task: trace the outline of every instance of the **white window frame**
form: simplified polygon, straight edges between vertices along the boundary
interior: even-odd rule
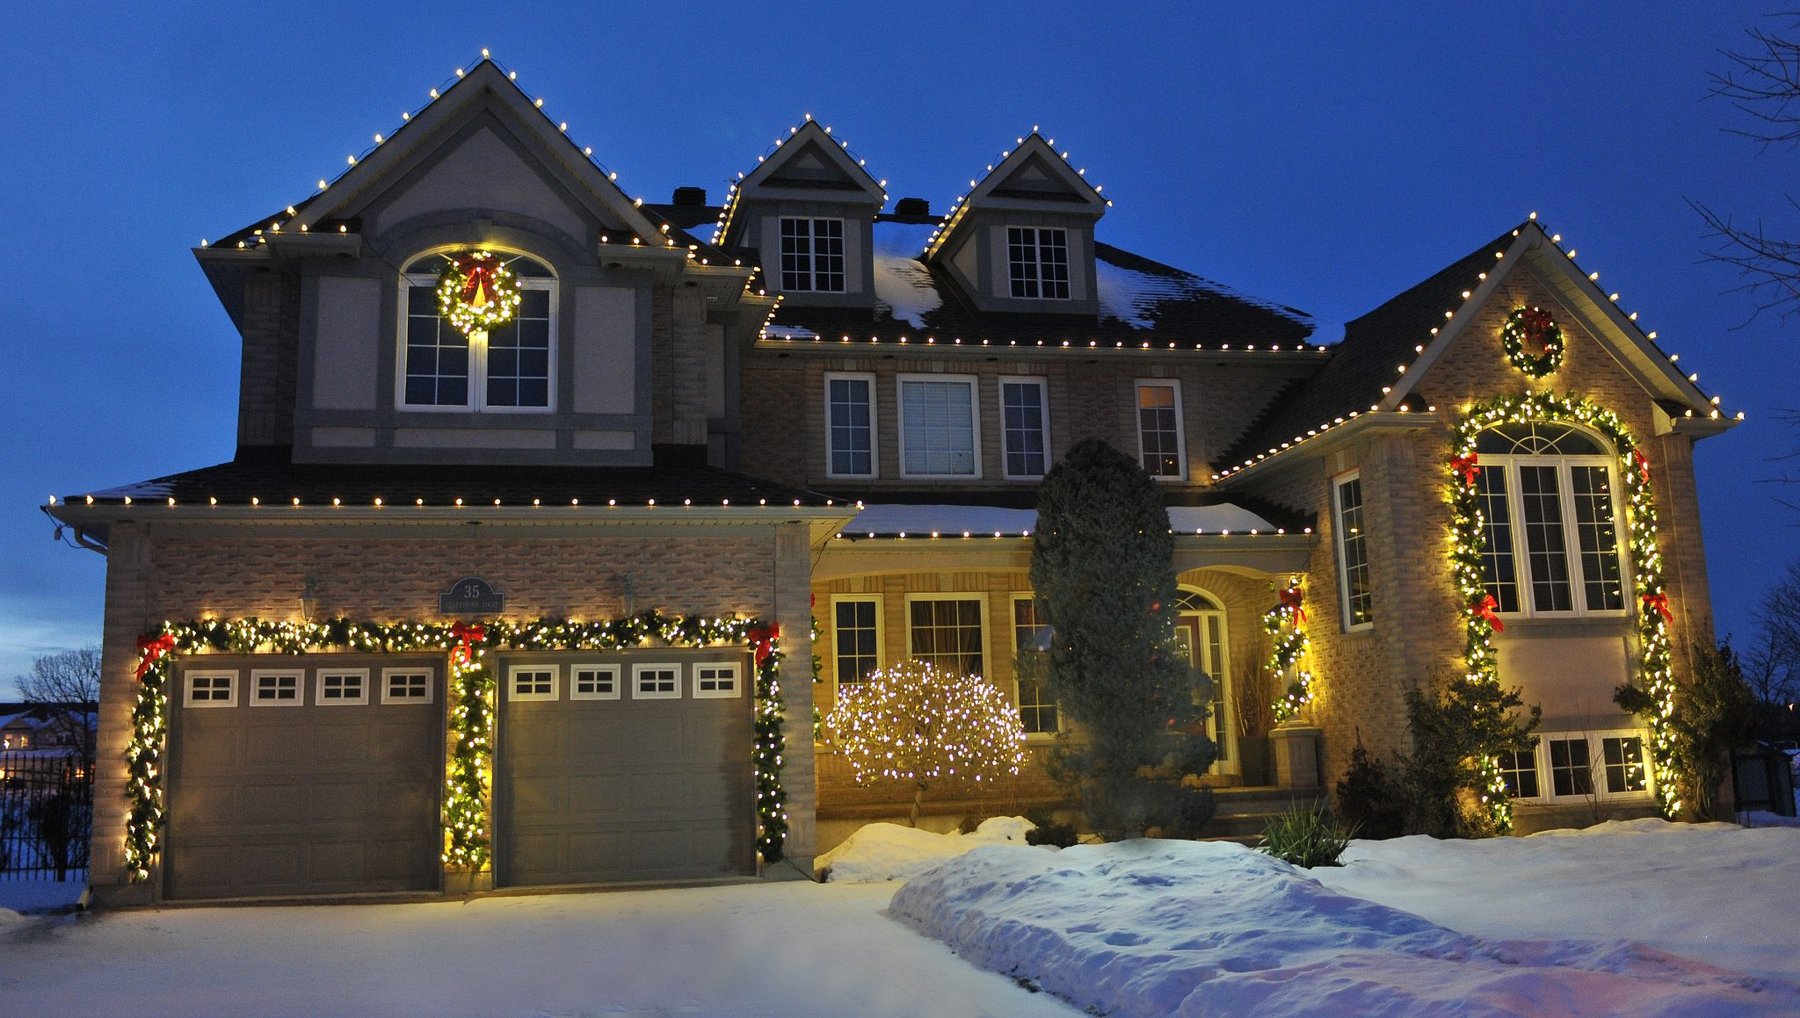
[[[993,669],[992,642],[992,629],[989,616],[989,599],[984,592],[958,591],[916,592],[906,594],[904,600],[905,605],[903,623],[906,657],[910,658],[917,657],[912,652],[912,637],[913,629],[911,607],[917,601],[976,601],[979,606],[979,622],[981,630],[981,659],[983,664],[982,677],[989,678],[988,673]]]
[[[841,217],[801,215],[782,215],[777,217],[776,230],[777,241],[776,262],[777,279],[781,292],[835,294],[848,293],[850,274],[849,245],[850,223]],[[844,284],[834,289],[819,287],[821,273],[818,267],[820,238],[817,223],[834,222],[838,224],[840,250],[836,256],[842,267],[837,273]],[[787,253],[784,249],[789,221],[808,223],[806,231],[807,255],[806,285],[790,287],[785,260]]]
[[[878,478],[880,449],[877,410],[877,379],[874,373],[854,372],[825,372],[823,384],[825,471],[827,477],[869,479]],[[834,455],[831,390],[833,381],[861,381],[867,386],[869,425],[868,423],[870,469],[868,473],[848,473],[835,471]]]
[[[1504,472],[1512,557],[1518,592],[1518,611],[1498,611],[1503,618],[1573,619],[1578,618],[1623,618],[1633,605],[1633,574],[1624,527],[1626,500],[1613,456],[1605,454],[1480,454],[1478,464],[1481,469],[1497,469]],[[1571,611],[1536,609],[1530,551],[1525,531],[1524,502],[1519,467],[1553,467],[1556,471],[1565,559],[1569,572]],[[1600,467],[1607,471],[1608,494],[1612,501],[1614,538],[1619,557],[1619,581],[1623,594],[1619,609],[1592,609],[1586,608],[1585,569],[1580,548],[1572,469],[1576,467]]]
[[[591,700],[621,700],[623,681],[622,669],[619,663],[582,662],[569,664],[569,699],[586,701]],[[599,675],[604,674],[610,677],[611,691],[602,690],[582,691],[580,686],[585,675]]]
[[[249,705],[255,707],[290,707],[303,706],[305,702],[306,675],[305,669],[251,669],[248,690]],[[291,677],[295,678],[294,689],[295,695],[292,700],[272,699],[263,699],[258,696],[261,679],[265,677]]]
[[[831,644],[831,674],[834,688],[841,688],[846,685],[855,688],[863,683],[844,683],[840,681],[840,650],[838,626],[837,607],[840,603],[872,603],[874,607],[875,671],[881,669],[887,660],[885,641],[885,607],[883,594],[832,594],[829,600],[829,632]]]
[[[382,669],[382,686],[381,703],[385,705],[390,704],[429,704],[433,702],[433,688],[435,684],[435,670],[427,665],[418,667],[391,667]],[[393,696],[391,682],[394,677],[407,677],[417,675],[424,676],[423,696]]]
[[[315,706],[340,706],[367,705],[369,701],[371,670],[367,668],[317,668],[315,672]],[[330,677],[349,677],[354,676],[360,680],[358,697],[326,698],[326,680]]]
[[[1053,464],[1051,444],[1047,378],[1040,376],[1000,376],[996,381],[996,406],[998,413],[997,423],[1000,433],[1001,476],[1008,480],[1041,480]],[[1040,408],[1040,432],[1044,470],[1034,473],[1014,473],[1010,470],[1008,441],[1009,433],[1006,420],[1007,403],[1005,398],[1007,386],[1034,386],[1038,389]]]
[[[691,664],[692,697],[696,699],[722,698],[741,698],[743,690],[743,669],[739,663],[704,661]],[[721,673],[711,677],[716,687],[712,689],[703,688],[703,671],[715,670]],[[729,686],[718,685],[728,674]]]
[[[238,705],[239,685],[239,671],[234,669],[187,670],[183,675],[183,706],[202,709],[215,708],[230,708]],[[228,697],[223,700],[194,700],[194,691],[193,680],[198,678],[212,680],[222,678],[228,680],[226,686]]]
[[[1367,519],[1369,502],[1365,492],[1359,507],[1363,521],[1361,533],[1364,568],[1370,572],[1369,619],[1355,623],[1351,600],[1352,594],[1349,576],[1348,547],[1350,536],[1345,526],[1342,490],[1345,485],[1360,481],[1360,470],[1352,470],[1331,479],[1332,520],[1336,549],[1339,602],[1343,632],[1364,632],[1374,627],[1373,564],[1370,554]]]
[[[631,669],[633,700],[665,700],[682,698],[682,665],[678,662],[645,662],[633,664]],[[645,690],[643,686],[644,677],[649,672],[673,671],[674,678],[671,690]]]
[[[1614,802],[1642,802],[1652,799],[1657,787],[1651,755],[1652,735],[1644,729],[1607,729],[1595,730],[1540,732],[1533,756],[1538,775],[1539,796],[1533,797],[1518,797],[1517,801],[1547,804],[1564,804],[1591,800]],[[1639,739],[1644,783],[1644,789],[1613,792],[1608,789],[1604,748],[1606,739]],[[1560,795],[1556,794],[1550,744],[1554,742],[1586,742],[1588,751],[1588,770],[1593,788],[1591,793],[1576,792]]]
[[[1188,480],[1188,458],[1186,446],[1186,432],[1180,379],[1140,378],[1134,381],[1132,405],[1134,431],[1138,449],[1138,461],[1141,467],[1145,462],[1144,432],[1139,397],[1140,390],[1149,387],[1169,388],[1172,392],[1179,473],[1172,475],[1151,475],[1155,481],[1167,483],[1180,483]]]
[[[1002,295],[1010,299],[1032,301],[1059,302],[1072,300],[1074,293],[1074,268],[1068,227],[1008,224],[1004,235],[1006,274],[1005,290]],[[1059,295],[1046,293],[1043,252],[1048,247],[1046,234],[1056,234],[1062,254],[1062,279],[1057,282],[1064,292]],[[1015,230],[1032,232],[1029,258],[1024,261],[1014,260],[1012,235]],[[1028,265],[1032,268],[1033,281],[1039,293],[1034,296],[1015,293],[1015,283],[1022,281],[1018,269]]]
[[[508,701],[525,702],[552,702],[560,699],[561,668],[555,663],[513,663],[506,667],[506,692]],[[524,673],[546,672],[550,673],[550,687],[547,693],[534,691],[522,693],[517,690],[518,676]]]
[[[1013,706],[1020,715],[1022,725],[1025,705],[1022,700],[1022,688],[1016,668],[1018,649],[1017,603],[1023,601],[1041,605],[1040,601],[1032,591],[1015,591],[1010,595],[1008,603],[1008,627],[1014,654],[1014,689]],[[1040,731],[1025,730],[1026,740],[1039,741],[1053,739],[1063,728],[1063,710],[1052,698],[1048,702],[1055,715],[1056,725],[1052,729]],[[1041,708],[1043,704],[1033,704],[1033,708]],[[1044,694],[1048,695],[1047,685]]]
[[[913,479],[980,480],[983,476],[982,463],[983,455],[978,375],[963,374],[920,373],[898,373],[895,380],[897,423],[898,470],[901,477]],[[933,473],[908,471],[907,466],[905,386],[908,382],[925,383],[949,383],[966,385],[969,393],[969,403],[972,473]]]
[[[462,405],[411,404],[406,401],[407,358],[410,288],[416,285],[435,289],[439,278],[435,273],[403,273],[400,278],[394,380],[394,405],[396,410],[407,413],[479,413],[541,415],[553,413],[557,410],[560,282],[555,276],[515,276],[519,290],[548,290],[548,335],[547,405],[542,407],[487,406],[488,346],[485,337],[478,344],[472,335],[469,339],[469,388],[467,401]],[[543,260],[517,252],[495,252],[504,258],[522,255],[548,267]],[[428,255],[420,255],[411,260],[413,264],[431,264]]]

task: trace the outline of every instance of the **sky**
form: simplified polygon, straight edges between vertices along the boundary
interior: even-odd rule
[[[39,655],[99,641],[104,561],[54,540],[44,500],[222,462],[234,452],[239,341],[190,250],[306,196],[486,48],[635,195],[664,202],[676,185],[704,185],[713,199],[807,112],[835,129],[895,197],[921,196],[941,211],[1016,138],[1038,125],[1116,202],[1099,227],[1101,240],[1340,323],[1370,309],[1535,212],[1701,382],[1748,422],[1696,449],[1706,547],[1718,632],[1748,643],[1754,607],[1800,549],[1799,488],[1776,484],[1800,435],[1778,412],[1795,407],[1796,322],[1753,316],[1733,270],[1703,258],[1709,243],[1691,199],[1800,238],[1800,216],[1788,202],[1800,149],[1763,149],[1726,131],[1747,121],[1707,89],[1749,27],[1785,27],[1751,4],[1112,4],[662,4],[347,4],[44,5],[8,23],[0,54],[18,93],[0,107],[0,218],[10,367],[0,380],[0,692]]]

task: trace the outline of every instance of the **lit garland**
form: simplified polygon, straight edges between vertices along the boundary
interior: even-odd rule
[[[1652,755],[1659,805],[1664,815],[1673,819],[1681,810],[1679,786],[1685,777],[1674,756],[1673,712],[1675,684],[1668,627],[1671,617],[1656,537],[1657,519],[1648,461],[1618,415],[1575,396],[1527,393],[1476,407],[1456,426],[1448,468],[1448,495],[1452,517],[1452,577],[1465,610],[1465,680],[1499,684],[1492,633],[1503,628],[1483,579],[1482,556],[1486,544],[1485,521],[1480,502],[1477,437],[1496,425],[1542,420],[1581,424],[1603,433],[1616,449],[1626,495],[1626,530],[1634,567],[1641,678],[1657,707],[1650,719]],[[1482,801],[1501,831],[1510,829],[1512,810],[1497,755],[1487,754],[1480,760],[1486,792]]]
[[[1509,313],[1501,330],[1502,344],[1509,362],[1521,371],[1535,378],[1551,374],[1560,367],[1565,346],[1563,334],[1549,314],[1536,306],[1528,307],[1520,306]]]
[[[1294,670],[1311,644],[1303,628],[1307,618],[1302,606],[1301,577],[1294,576],[1280,593],[1280,602],[1263,614],[1263,626],[1273,639],[1273,649],[1265,667],[1279,680]],[[1300,667],[1282,696],[1271,705],[1276,723],[1283,723],[1296,717],[1301,709],[1312,702],[1312,672]]]
[[[758,849],[765,861],[780,860],[788,827],[781,773],[785,743],[779,681],[778,627],[754,619],[643,614],[592,623],[550,619],[520,622],[452,623],[281,622],[253,618],[172,623],[139,639],[138,692],[126,758],[129,773],[125,857],[131,880],[148,880],[166,818],[162,779],[173,654],[198,652],[299,654],[328,650],[367,653],[449,653],[451,747],[443,809],[444,863],[458,868],[485,869],[492,855],[488,830],[495,682],[485,657],[489,650],[605,651],[640,646],[656,640],[667,646],[696,648],[735,644],[751,645],[756,663],[753,759],[758,793]]]
[[[514,275],[499,258],[487,251],[476,251],[454,258],[448,258],[441,270],[437,292],[440,314],[456,328],[466,334],[482,332],[510,321],[520,306],[522,298]]]

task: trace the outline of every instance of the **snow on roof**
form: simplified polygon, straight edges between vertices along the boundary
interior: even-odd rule
[[[975,505],[909,504],[869,504],[844,528],[846,536],[938,535],[1027,536],[1036,529],[1036,510]],[[1277,527],[1264,518],[1244,508],[1229,503],[1206,506],[1176,506],[1168,509],[1171,528],[1178,534],[1276,533]]]
[[[917,328],[925,328],[924,316],[942,305],[942,301],[928,269],[916,256],[933,229],[931,224],[876,222],[874,230],[874,282],[877,301],[887,306],[893,319],[906,322]]]
[[[1308,317],[1278,303],[1254,297],[1212,280],[1097,245],[1095,267],[1101,317],[1112,317],[1140,329],[1156,329],[1159,324],[1156,314],[1159,305],[1221,298],[1239,302],[1311,323]],[[1119,259],[1128,257],[1147,266],[1154,266],[1158,271],[1147,271],[1121,264]]]

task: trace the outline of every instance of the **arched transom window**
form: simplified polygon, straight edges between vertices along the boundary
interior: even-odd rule
[[[404,274],[396,403],[401,409],[503,412],[539,412],[553,409],[555,381],[554,345],[556,309],[556,280],[548,267],[526,256],[503,255],[520,288],[521,304],[512,321],[481,334],[466,335],[439,314],[437,273],[446,254],[432,253],[413,260]]]
[[[1625,606],[1624,572],[1614,457],[1597,438],[1574,427],[1546,422],[1499,425],[1477,436],[1478,480],[1486,542],[1482,561],[1484,585],[1502,613],[1548,616],[1623,613]]]

